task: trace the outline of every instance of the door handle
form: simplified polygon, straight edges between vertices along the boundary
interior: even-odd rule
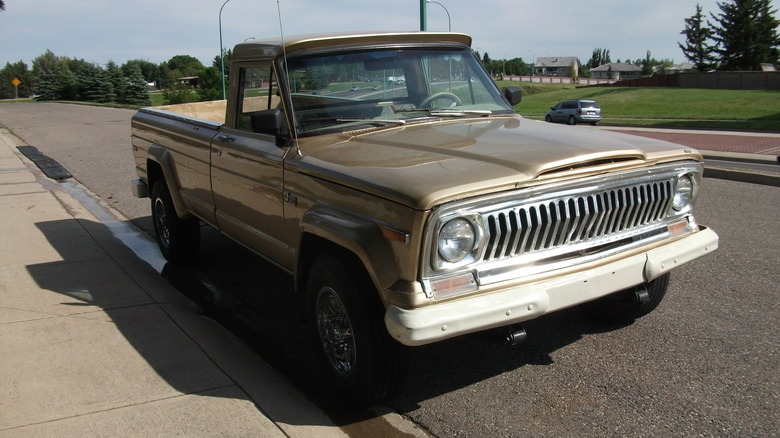
[[[225,134],[220,134],[216,137],[220,142],[227,143],[231,143],[235,142],[236,138]]]

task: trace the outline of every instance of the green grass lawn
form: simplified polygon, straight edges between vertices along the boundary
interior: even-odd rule
[[[584,98],[596,100],[602,109],[603,125],[615,125],[656,126],[773,131],[780,132],[780,91],[754,90],[720,90],[652,87],[642,88],[602,87],[590,87],[576,88],[572,85],[543,84],[510,82],[497,82],[500,87],[519,85],[523,90],[523,101],[514,108],[520,114],[528,118],[543,119],[548,109],[560,100]]]
[[[164,105],[165,103],[163,95],[164,94],[160,91],[150,92],[150,99],[152,103],[152,106],[157,106]]]

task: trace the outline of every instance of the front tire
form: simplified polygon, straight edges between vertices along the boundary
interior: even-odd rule
[[[549,114],[545,116],[545,121],[549,123],[553,122],[552,121],[552,118]]]
[[[669,273],[638,287],[611,294],[583,305],[582,309],[591,316],[599,320],[612,323],[629,323],[640,317],[647,315],[658,307],[665,295],[669,284]]]
[[[313,348],[317,355],[319,364],[330,389],[353,406],[366,406],[383,401],[399,388],[403,368],[402,361],[402,346],[392,339],[385,328],[383,320],[383,308],[378,299],[377,292],[362,269],[343,263],[332,255],[321,255],[314,260],[309,272],[306,290],[308,319],[312,321],[308,335],[313,341]]]
[[[180,219],[176,213],[171,196],[165,181],[161,179],[154,183],[150,194],[152,214],[156,240],[163,256],[171,263],[185,263],[190,262],[196,258],[199,250],[200,242],[200,229],[198,220],[193,218],[187,219]]]

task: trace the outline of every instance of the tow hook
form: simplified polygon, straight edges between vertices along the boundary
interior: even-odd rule
[[[512,345],[516,345],[526,340],[527,338],[527,333],[524,328],[518,325],[511,325],[507,327],[507,333],[505,339],[507,344]]]
[[[642,287],[638,287],[635,291],[635,301],[641,304],[646,302],[650,300],[650,297],[648,292],[646,288]]]

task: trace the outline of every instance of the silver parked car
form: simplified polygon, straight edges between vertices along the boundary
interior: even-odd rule
[[[577,100],[568,100],[560,102],[548,111],[544,119],[548,122],[555,122],[566,123],[573,126],[577,123],[589,123],[594,125],[602,120],[601,113],[601,108],[594,100],[579,99]]]

